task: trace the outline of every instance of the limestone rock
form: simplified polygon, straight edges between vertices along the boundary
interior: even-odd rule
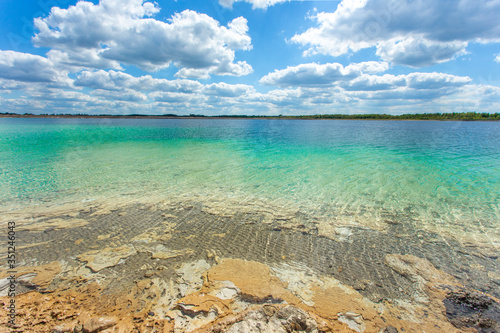
[[[240,296],[242,300],[252,303],[261,303],[269,301],[281,302],[285,299],[293,297],[291,293],[285,289],[283,282],[280,279],[273,275],[271,269],[267,266],[260,263],[235,259],[225,259],[218,265],[213,267],[207,273],[207,279],[210,281],[223,281],[230,280],[241,291]]]
[[[352,329],[358,332],[363,332],[366,328],[364,324],[364,320],[361,314],[356,313],[351,311],[349,311],[345,313],[339,313],[338,316],[338,320],[346,324]]]
[[[476,329],[480,332],[500,332],[500,304],[492,298],[487,295],[474,290],[469,290],[464,288],[447,292],[447,298],[443,300],[446,310],[446,315],[452,324],[459,329],[472,328]]]
[[[228,328],[227,333],[254,333],[275,333],[298,332],[304,332],[313,333],[318,332],[316,322],[307,315],[304,311],[292,306],[287,306],[276,312],[265,310],[265,307],[259,310],[249,312],[244,318]]]
[[[102,331],[113,326],[117,324],[117,322],[116,318],[112,317],[93,317],[85,322],[83,325],[83,332],[86,333],[94,333]]]
[[[263,311],[252,311],[242,320],[236,323],[229,328],[225,333],[286,333],[287,331],[282,327],[281,323],[277,318],[273,318],[269,320]]]
[[[51,263],[43,265],[30,267],[31,266],[21,267],[17,269],[16,279],[17,283],[33,288],[33,287],[45,289],[50,285],[54,277],[61,272],[62,268],[59,262],[56,261]],[[6,271],[0,273],[0,296],[4,296],[7,295],[9,280],[7,279],[10,275]]]
[[[490,272],[492,271],[488,272],[488,276],[495,284],[500,285],[500,274],[495,272]]]
[[[49,232],[55,230],[72,228],[81,227],[88,224],[88,221],[81,219],[74,218],[70,219],[55,218],[41,222],[37,222],[33,224],[29,224],[21,226],[18,230],[24,230],[33,232],[34,231],[40,232],[43,231]]]
[[[52,333],[62,333],[73,332],[73,325],[65,324],[67,325],[59,325],[53,328],[53,329]]]
[[[388,326],[380,330],[380,333],[396,333],[400,332],[394,327],[392,326]]]
[[[316,331],[316,323],[311,319],[308,316],[305,312],[295,307],[291,306],[286,306],[280,310],[275,314],[276,318],[280,319],[281,325],[285,328],[287,332],[294,331],[298,331],[311,332]]]
[[[97,272],[105,268],[110,267],[117,265],[120,260],[128,257],[136,253],[134,249],[126,245],[114,248],[107,248],[100,250],[94,250],[90,251],[78,256],[78,260],[87,262],[86,266],[92,270],[93,272]]]
[[[216,290],[216,292],[215,296],[223,300],[226,300],[234,298],[240,291],[231,281],[220,281],[221,285],[220,289]]]
[[[152,255],[152,259],[167,259],[185,255],[190,254],[194,252],[192,249],[176,250],[171,250],[165,249],[165,250],[157,252],[153,252]]]
[[[179,295],[181,298],[200,289],[203,283],[202,274],[210,268],[210,266],[207,261],[202,259],[194,262],[189,262],[184,264],[176,271],[179,276],[176,282],[178,287]]]
[[[385,257],[385,264],[401,275],[406,277],[412,282],[415,292],[412,299],[418,303],[427,304],[429,301],[428,297],[425,291],[425,287],[427,283],[438,283],[451,284],[455,283],[455,279],[446,273],[435,268],[428,260],[411,255],[389,254]]]
[[[0,279],[0,297],[3,297],[8,295],[8,289],[10,285],[11,280],[8,278],[2,278],[4,279]]]
[[[436,282],[440,283],[445,282],[450,284],[455,283],[455,279],[446,273],[435,268],[428,260],[411,255],[388,254],[385,259],[385,264],[387,265],[399,273],[413,280],[419,280],[421,279],[426,282]]]
[[[214,296],[212,296],[199,292],[188,295],[177,301],[174,308],[166,313],[166,315],[170,320],[174,322],[174,332],[189,332],[211,323],[220,315],[230,313],[229,306],[230,301],[224,301]]]

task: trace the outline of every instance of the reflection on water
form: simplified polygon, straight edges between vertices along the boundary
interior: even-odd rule
[[[484,122],[315,121],[271,120],[147,120],[3,119],[0,124],[1,202],[23,206],[47,202],[89,199],[127,195],[161,195],[169,198],[181,195],[191,195],[245,202],[256,200],[299,209],[305,213],[325,219],[333,219],[339,224],[353,224],[381,228],[386,221],[410,213],[420,227],[498,246],[498,231],[500,192],[500,124]]]

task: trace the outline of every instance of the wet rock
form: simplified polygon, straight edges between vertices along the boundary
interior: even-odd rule
[[[349,238],[353,233],[351,229],[346,227],[338,227],[333,229],[339,241],[347,241]]]
[[[476,291],[460,290],[460,291],[448,293],[448,299],[452,301],[456,304],[470,308],[475,310],[486,309],[494,302],[491,298],[487,296]]]
[[[207,259],[212,260],[217,264],[221,262],[221,261],[220,257],[219,257],[214,249],[210,249],[209,251],[207,248]]]
[[[412,284],[414,291],[412,297],[415,302],[423,304],[429,304],[429,299],[425,289],[427,283],[451,284],[455,283],[455,279],[449,275],[435,268],[428,260],[411,255],[389,254],[385,257],[384,263],[388,266],[401,275],[407,278]]]
[[[95,333],[99,332],[116,325],[118,323],[117,322],[116,318],[112,317],[95,317],[86,321],[83,325],[83,333]]]
[[[456,327],[462,329],[468,327],[472,327],[476,328],[479,333],[497,333],[500,329],[500,325],[491,319],[485,317],[481,314],[475,314],[468,317],[464,317],[456,318],[449,321]]]
[[[110,234],[107,234],[103,235],[98,235],[97,238],[98,240],[102,240],[107,239],[112,235]]]
[[[148,278],[152,277],[155,273],[153,270],[148,270],[144,273],[144,277]]]
[[[358,291],[362,291],[366,289],[366,284],[359,282],[354,284],[353,285],[353,289],[357,290]]]
[[[373,282],[369,280],[364,279],[359,281],[358,281],[352,285],[353,289],[358,290],[365,290],[369,287],[374,285],[374,283]]]
[[[105,268],[112,267],[118,264],[120,260],[128,257],[136,253],[134,249],[128,246],[124,245],[124,246],[113,248],[107,248],[100,250],[95,250],[87,252],[79,256],[78,260],[87,262],[86,266],[92,270],[93,272],[97,272]]]
[[[194,252],[192,249],[176,250],[171,250],[165,249],[165,250],[157,252],[153,252],[151,256],[152,259],[168,259],[177,257],[193,253]]]
[[[495,272],[488,272],[488,278],[490,278],[492,282],[493,282],[498,285],[500,285],[500,274]]]
[[[21,226],[18,230],[24,230],[32,232],[40,232],[49,233],[56,230],[74,228],[84,226],[88,224],[88,221],[82,219],[72,218],[71,219],[55,218],[56,219],[51,219]]]
[[[500,332],[500,305],[488,296],[475,291],[462,289],[454,291],[448,293],[447,297],[443,302],[446,308],[446,314],[452,324],[458,328],[473,327],[480,333],[489,333]]]

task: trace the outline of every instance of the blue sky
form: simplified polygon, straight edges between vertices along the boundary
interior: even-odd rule
[[[245,114],[249,115],[353,113],[492,112],[500,112],[500,0],[349,0],[327,1],[253,0],[162,0],[158,1],[126,0],[75,1],[71,0],[1,0],[0,5],[0,112],[119,114]]]

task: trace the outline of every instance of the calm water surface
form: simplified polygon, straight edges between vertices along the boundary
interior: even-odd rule
[[[396,216],[403,212],[409,212],[424,225],[434,225],[489,238],[494,246],[500,239],[493,233],[498,229],[500,218],[500,123],[491,122],[270,120],[156,119],[0,119],[0,204],[20,207],[71,200],[82,200],[129,195],[158,195],[169,197],[190,194],[265,201],[294,206],[314,214],[354,220],[381,221],[389,215]]]

